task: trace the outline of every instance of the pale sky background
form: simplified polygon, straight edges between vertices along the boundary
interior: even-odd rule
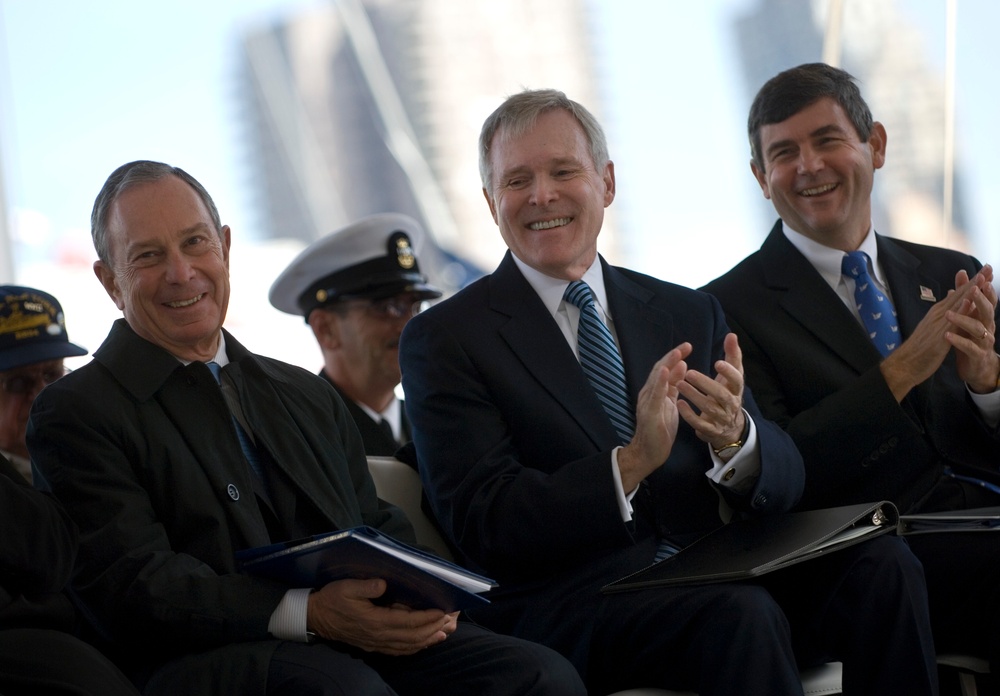
[[[241,30],[267,24],[271,18],[323,3],[318,0],[176,0],[160,3],[132,0],[0,0],[0,170],[15,239],[14,277],[0,280],[37,286],[55,294],[65,307],[71,339],[94,351],[118,313],[89,268],[95,256],[89,237],[89,215],[94,197],[110,171],[132,159],[158,159],[183,167],[207,186],[233,233],[233,300],[227,325],[250,349],[318,370],[319,352],[301,319],[281,314],[266,302],[266,289],[298,248],[287,244],[258,246],[241,161],[238,98],[234,84]],[[732,19],[757,3],[753,0],[591,0],[604,61],[605,125],[617,173],[619,226],[626,238],[617,263],[694,287],[718,276],[759,246],[770,225],[749,169],[744,127],[749,100],[740,72]],[[969,223],[977,235],[972,250],[983,262],[1000,263],[1000,131],[997,127],[1000,2],[993,0],[958,1],[958,145],[965,167]],[[944,0],[895,0],[907,16],[926,29],[926,56],[914,57],[942,70],[944,62]],[[470,181],[470,190],[478,197],[479,181]],[[891,0],[843,0],[847,2],[887,2]]]

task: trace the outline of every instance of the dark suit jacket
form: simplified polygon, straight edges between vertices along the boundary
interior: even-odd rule
[[[0,536],[0,629],[21,628],[45,628],[72,632],[75,628],[75,611],[63,591],[69,582],[77,549],[77,529],[63,508],[47,495],[31,487],[7,459],[0,455],[0,518],[4,532]]]
[[[336,393],[322,380],[300,368],[251,354],[226,332],[229,363],[224,369],[234,383],[247,420],[259,446],[274,460],[269,472],[273,514],[254,494],[254,485],[219,387],[203,362],[184,366],[166,352],[138,336],[120,319],[90,363],[49,387],[33,404],[27,438],[34,463],[80,527],[81,542],[74,586],[99,628],[131,653],[127,665],[135,675],[143,656],[155,669],[168,660],[175,693],[218,693],[263,694],[270,657],[277,643],[267,634],[268,619],[288,587],[237,573],[234,555],[238,550],[270,542],[269,523],[297,535],[367,524],[410,543],[414,533],[400,510],[378,501],[357,430]]]
[[[358,428],[364,447],[366,455],[375,456],[393,456],[401,445],[409,441],[410,437],[410,428],[405,409],[401,409],[401,423],[404,442],[400,443],[383,431],[379,423],[372,419],[370,415],[344,393],[325,371],[318,373],[331,384],[340,396]]]
[[[855,318],[809,262],[784,236],[779,220],[758,252],[703,288],[721,300],[731,327],[740,337],[747,379],[765,415],[787,428],[803,455],[807,470],[807,484],[801,507],[820,507],[889,498],[906,510],[916,508],[940,479],[942,466],[949,463],[978,475],[995,476],[1000,454],[1000,439],[982,423],[956,371],[952,354],[930,379],[916,388],[899,405],[878,370],[881,357]],[[945,297],[960,268],[973,275],[982,265],[966,254],[877,236],[879,260],[885,272],[903,337],[907,338],[933,305],[922,296]]]
[[[404,386],[422,477],[439,522],[470,564],[500,579],[502,593],[546,586],[557,575],[573,578],[581,566],[660,535],[687,540],[720,525],[718,495],[703,473],[710,468],[709,449],[682,420],[677,441],[667,463],[644,483],[633,502],[639,512],[635,524],[623,524],[614,492],[611,459],[618,437],[559,328],[508,254],[495,272],[412,319],[404,329],[400,352]],[[655,361],[684,340],[694,344],[689,366],[712,375],[712,363],[723,354],[722,343],[727,332],[719,303],[705,294],[604,265],[607,296],[622,350],[631,400],[635,400]],[[779,428],[763,419],[748,392],[745,406],[757,423],[763,461],[762,476],[749,494],[740,497],[720,488],[729,505],[745,512],[770,512],[787,509],[797,501],[803,483],[802,462],[790,440]]]

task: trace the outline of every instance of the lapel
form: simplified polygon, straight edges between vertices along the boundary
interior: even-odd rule
[[[488,302],[490,310],[500,316],[499,335],[534,380],[577,424],[599,450],[609,449],[620,444],[617,434],[558,326],[536,293],[518,269],[508,251],[499,267],[489,278]]]
[[[364,444],[366,455],[379,456],[392,456],[400,446],[394,438],[388,436],[382,428],[365,410],[342,391],[323,369],[319,375],[333,387],[340,397],[358,430]],[[401,420],[404,442],[409,439],[408,425],[405,416],[405,409],[401,409]]]
[[[644,385],[655,362],[676,346],[674,322],[669,312],[653,303],[656,297],[654,292],[632,281],[620,270],[607,264],[602,258],[609,307],[621,348],[631,403],[635,404],[640,390]]]
[[[242,407],[259,445],[271,454],[269,458],[280,475],[272,477],[271,483],[276,506],[285,520],[294,518],[296,508],[307,499],[326,519],[326,523],[331,529],[351,526],[354,522],[349,511],[358,507],[348,477],[328,476],[328,468],[310,441],[322,435],[310,429],[310,423],[298,420],[285,400],[285,394],[275,387],[284,381],[281,375],[272,370],[226,332],[226,347],[230,362],[226,369],[238,391]]]
[[[890,239],[876,234],[880,264],[885,274],[895,308],[901,335],[904,340],[911,335],[916,326],[926,315],[935,302],[944,298],[949,288],[942,288],[937,280],[920,272],[920,261],[914,256]],[[925,299],[928,295],[935,298],[933,302]]]
[[[849,364],[859,373],[866,371],[881,360],[880,354],[865,334],[864,330],[839,297],[809,262],[783,235],[780,220],[773,228],[760,250],[762,266],[766,285],[773,290],[782,291],[779,301],[780,307],[831,351]]]

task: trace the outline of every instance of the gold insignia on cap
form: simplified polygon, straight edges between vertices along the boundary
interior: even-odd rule
[[[416,262],[414,254],[408,238],[402,235],[396,239],[396,247],[397,261],[400,267],[405,269],[409,269],[413,268]]]
[[[7,316],[0,318],[0,334],[14,333],[16,341],[40,335],[43,328],[51,333],[50,325],[55,321],[62,322],[62,317],[52,304],[48,302],[45,298],[32,293],[23,293],[19,295],[9,295],[2,299],[11,307]]]
[[[316,300],[321,303],[326,301],[328,297],[328,293],[325,289],[321,289],[316,292]]]

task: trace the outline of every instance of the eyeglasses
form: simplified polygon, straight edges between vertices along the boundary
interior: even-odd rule
[[[411,318],[421,311],[423,304],[423,300],[416,300],[411,297],[403,296],[397,296],[375,301],[351,301],[343,303],[339,306],[349,309],[354,308],[360,308],[374,318],[386,320],[394,320],[404,318]]]
[[[33,393],[51,384],[69,372],[69,368],[59,367],[44,370],[40,372],[30,373],[21,373],[0,377],[0,387],[4,392],[14,395],[23,395]]]

